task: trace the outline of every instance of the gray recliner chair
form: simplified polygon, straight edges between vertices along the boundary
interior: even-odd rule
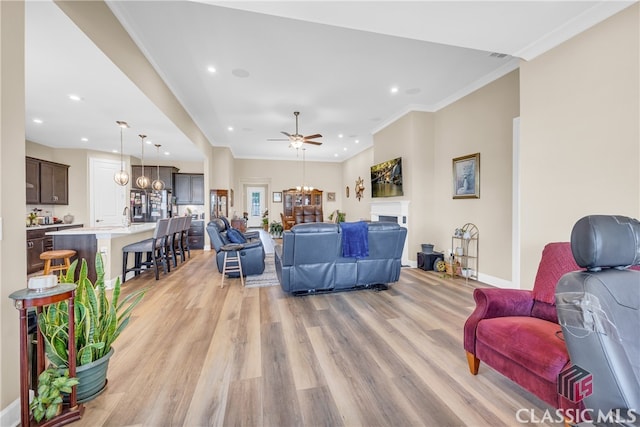
[[[265,268],[265,253],[263,245],[260,239],[251,240],[247,239],[247,241],[244,245],[243,249],[239,250],[242,266],[243,276],[254,275],[259,275],[263,273]],[[211,241],[211,246],[212,250],[216,251],[216,262],[219,273],[223,273],[224,253],[222,246],[232,243],[227,236],[228,229],[225,223],[219,218],[215,218],[208,224],[206,228]],[[239,277],[239,273],[236,272],[228,274],[229,277]],[[236,256],[236,251],[230,251],[229,256]]]
[[[574,369],[559,381],[559,392],[571,396],[573,401],[582,400],[585,410],[580,413],[588,415],[577,420],[582,425],[611,426],[640,426],[640,271],[634,271],[640,263],[640,224],[637,220],[621,216],[592,215],[580,219],[574,226],[571,236],[572,251],[577,264],[587,270],[565,274],[560,280],[556,288],[556,304],[559,321]],[[591,423],[585,422],[584,418],[591,418]]]

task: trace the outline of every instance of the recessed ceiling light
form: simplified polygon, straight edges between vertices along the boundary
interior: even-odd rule
[[[393,94],[397,93],[399,89],[397,88],[399,87],[392,87],[390,90],[391,93]]]
[[[151,145],[152,144],[152,140],[146,140],[145,142],[146,144]]]
[[[80,139],[82,140],[80,141],[84,142],[88,142],[88,138],[84,137]]]
[[[170,155],[170,152],[166,151],[164,153],[165,157],[166,156]]]
[[[343,151],[347,151],[347,147],[345,147],[344,146]]]
[[[74,94],[71,94],[67,97],[71,100],[76,101],[80,101],[83,99],[79,96]]]
[[[357,144],[359,143],[359,140],[356,139],[354,142]]]
[[[334,157],[338,157],[338,154],[336,153],[334,153]]]
[[[208,66],[207,69],[207,71],[211,73],[215,73],[216,72],[216,68],[212,66]]]
[[[228,126],[227,130],[229,131],[233,131],[235,129],[231,126]]]
[[[343,134],[338,134],[339,139],[340,138],[343,138]]]
[[[117,149],[113,149],[112,152],[113,153],[118,153],[118,150]]]
[[[36,118],[32,120],[34,121],[33,122],[38,124],[42,124],[43,122],[43,120]]]
[[[242,78],[246,78],[250,76],[250,74],[247,70],[238,68],[239,69],[236,69],[232,70],[232,74],[237,77]]]

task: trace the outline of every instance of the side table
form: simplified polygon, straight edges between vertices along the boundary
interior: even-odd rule
[[[68,332],[70,336],[75,336],[74,309],[75,284],[60,284],[54,287],[42,290],[35,290],[26,288],[12,293],[9,298],[13,299],[15,308],[19,310],[20,324],[20,387],[21,425],[25,427],[35,425],[42,427],[48,427],[61,426],[80,419],[84,409],[82,405],[77,403],[77,386],[73,386],[68,405],[64,405],[61,413],[50,420],[37,424],[31,417],[29,409],[29,389],[28,334],[27,309],[35,308],[38,315],[42,312],[42,307],[48,305],[68,300],[69,318]],[[36,330],[36,367],[37,377],[45,370],[44,340],[37,325]],[[76,377],[76,359],[75,344],[73,340],[69,340],[68,348],[69,362],[69,377]],[[37,393],[37,383],[33,388]]]

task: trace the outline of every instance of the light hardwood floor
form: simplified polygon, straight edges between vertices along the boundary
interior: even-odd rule
[[[515,412],[522,407],[540,416],[550,407],[483,364],[477,377],[470,375],[462,345],[462,327],[473,308],[473,282],[440,278],[436,273],[403,267],[400,281],[381,293],[371,290],[290,298],[278,287],[242,289],[239,279],[225,280],[225,289],[219,288],[220,276],[214,265],[212,252],[192,251],[192,258],[156,282],[149,272],[125,283],[124,292],[145,287],[149,288],[131,323],[116,343],[108,374],[108,387],[102,395],[85,405],[85,416],[73,426],[493,426],[542,425],[533,423],[519,424]]]

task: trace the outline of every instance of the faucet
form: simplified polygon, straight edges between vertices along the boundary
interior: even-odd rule
[[[123,212],[123,226],[125,227],[129,227],[131,222],[129,216],[129,208],[125,206]]]

